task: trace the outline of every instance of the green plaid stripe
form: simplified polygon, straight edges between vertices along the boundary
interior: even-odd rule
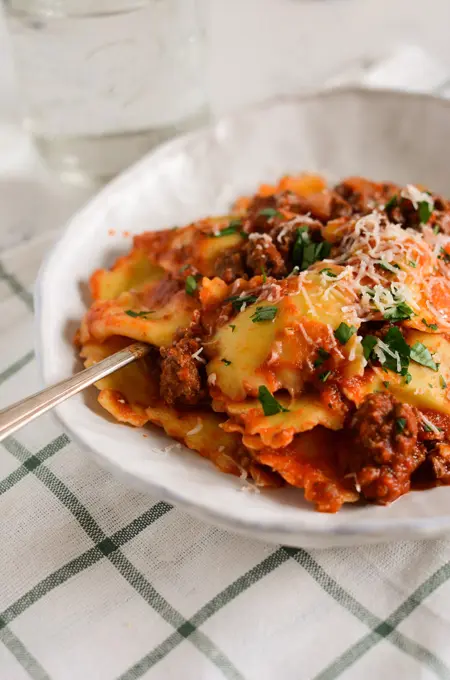
[[[0,639],[3,643],[14,656],[23,668],[33,680],[52,680],[35,658],[26,648],[10,629],[5,628],[0,631]]]
[[[7,367],[4,371],[0,372],[0,385],[14,375],[30,362],[31,362],[34,357],[34,352],[30,351],[11,365]]]
[[[322,672],[315,680],[332,680],[338,677],[373,647],[383,638],[387,638],[391,640],[393,635],[398,635],[396,628],[418,607],[422,604],[427,597],[445,583],[450,577],[450,563],[448,562],[436,571],[425,581],[384,621],[380,621],[372,631],[354,645],[348,649]],[[433,656],[428,650],[422,648],[423,657],[418,657],[422,662],[426,662],[439,678],[450,678],[450,671],[441,661]],[[405,639],[403,644],[410,644],[409,640]]]
[[[0,261],[0,280],[2,280],[7,284],[10,289],[12,293],[22,300],[27,308],[32,312],[34,307],[33,302],[33,298],[31,294],[24,288],[20,282],[12,273],[8,272]]]
[[[62,434],[55,439],[34,455],[28,455],[28,452],[22,450],[17,448],[15,440],[10,439],[5,440],[4,444],[5,448],[18,457],[23,460],[22,465],[5,478],[0,483],[0,496],[22,479],[30,472],[36,469],[39,465],[65,447],[70,441],[66,435]],[[25,459],[23,455],[25,452]]]
[[[144,528],[147,520],[152,518],[153,513],[147,518],[139,518],[110,538],[106,536],[74,494],[47,468],[42,463],[67,445],[69,441],[66,435],[61,435],[33,456],[19,441],[11,437],[4,442],[6,449],[20,460],[21,466],[0,483],[0,493],[7,490],[31,471],[72,513],[89,536],[97,545],[46,579],[2,614],[0,618],[0,627],[5,625],[52,589],[80,571],[84,570],[105,556],[111,561],[122,575],[163,618],[178,630],[121,676],[126,680],[138,678],[164,657],[185,639],[189,638],[193,644],[218,665],[227,677],[234,678],[242,677],[227,658],[198,629],[206,620],[245,590],[290,558],[296,560],[335,600],[372,629],[371,633],[351,648],[318,676],[316,680],[330,680],[337,677],[381,639],[385,636],[400,649],[425,664],[441,678],[450,678],[450,672],[443,662],[426,649],[397,632],[392,622],[380,620],[359,603],[335,582],[306,551],[287,548],[281,548],[210,601],[188,621],[168,604],[118,549]],[[412,595],[404,605],[409,607],[417,601]]]
[[[398,619],[394,626],[389,620],[384,621],[375,616],[344,589],[333,579],[324,570],[306,551],[300,549],[285,548],[286,552],[296,560],[321,586],[337,602],[363,623],[373,630],[365,639],[374,635],[373,644],[364,645],[364,653],[380,640],[386,638],[404,652],[427,666],[441,678],[450,679],[450,671],[444,663],[424,647],[409,639],[395,629],[403,619]],[[354,655],[352,647],[348,652],[348,658],[352,657],[352,661],[348,663],[336,673],[332,668],[326,669],[315,678],[315,680],[330,680],[339,676],[343,670],[359,657]],[[402,607],[409,602],[412,596],[409,597]],[[335,660],[338,667],[340,660]],[[394,613],[390,618],[395,617]]]
[[[18,484],[27,474],[32,473],[70,512],[93,542],[93,546],[43,579],[4,611],[0,616],[0,639],[32,678],[47,680],[49,676],[38,662],[11,630],[8,624],[51,591],[78,574],[106,558],[151,607],[174,628],[174,632],[120,676],[125,680],[133,680],[141,677],[186,639],[207,657],[226,677],[240,680],[243,676],[233,664],[199,628],[216,613],[288,560],[293,560],[311,576],[332,599],[369,628],[368,633],[350,647],[316,676],[315,680],[335,680],[381,640],[386,639],[400,650],[425,666],[439,678],[450,679],[450,671],[443,661],[424,647],[399,632],[397,628],[428,596],[450,578],[450,564],[445,565],[436,571],[387,618],[383,620],[373,614],[335,581],[307,551],[283,547],[278,549],[221,591],[187,620],[175,609],[123,554],[121,548],[173,508],[161,501],[127,525],[110,536],[106,536],[87,509],[62,481],[44,463],[70,443],[66,435],[61,435],[34,455],[16,439],[10,437],[5,443],[6,449],[20,461],[20,467],[0,482],[0,496]],[[0,264],[0,277],[31,311],[33,299],[16,278]],[[33,353],[29,352],[0,373],[0,384],[5,382],[33,360]]]
[[[6,449],[20,460],[24,467],[28,461],[36,459],[40,462],[31,466],[31,471],[56,497],[72,514],[94,543],[101,556],[107,557],[125,579],[158,614],[179,632],[185,630],[187,621],[179,612],[170,605],[124,555],[120,550],[121,545],[117,541],[117,537],[107,537],[101,528],[93,518],[85,507],[60,479],[42,463],[38,457],[32,455],[16,438],[10,437],[3,442]],[[226,677],[232,680],[242,680],[241,676],[236,668],[207,636],[198,631],[195,636],[183,635],[182,640],[185,636],[216,665]],[[17,603],[0,615],[0,626],[10,624],[12,611],[17,611]],[[121,537],[130,536],[129,529],[121,532]],[[30,602],[30,593],[21,603]],[[76,566],[84,566],[84,560],[80,559]],[[42,588],[37,590],[35,594],[42,592]],[[88,560],[92,559],[94,555],[89,555]],[[56,452],[54,441],[52,449]]]
[[[289,555],[281,549],[279,549],[242,576],[220,593],[204,606],[190,619],[189,623],[193,632],[213,615],[246,590],[272,572],[289,559]],[[171,634],[167,639],[120,676],[119,680],[136,680],[171,652],[182,640]]]
[[[346,609],[363,623],[374,629],[375,643],[386,637],[402,651],[424,664],[440,678],[450,678],[450,671],[442,661],[426,649],[395,630],[394,625],[390,625],[389,630],[382,631],[386,623],[374,615],[356,600],[333,579],[326,572],[306,550],[284,547],[279,549],[225,589],[198,611],[189,621],[194,630],[243,592],[291,558],[301,565],[328,594],[340,605]],[[172,635],[159,645],[121,676],[119,680],[136,680],[162,659],[180,643],[177,637]],[[330,680],[336,678],[374,644],[361,645],[359,656],[354,655],[352,647],[343,665],[336,659],[336,667],[326,669],[313,680]],[[447,574],[450,576],[450,565]],[[405,604],[409,602],[409,597]]]

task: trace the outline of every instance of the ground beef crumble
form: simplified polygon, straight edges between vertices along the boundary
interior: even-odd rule
[[[195,405],[204,399],[206,392],[204,387],[205,377],[202,370],[203,363],[192,356],[201,349],[201,342],[191,337],[185,337],[175,341],[170,348],[160,348],[161,365],[160,393],[165,402],[170,405]]]
[[[364,497],[382,504],[391,502],[409,490],[411,475],[424,460],[426,453],[424,448],[418,444],[418,412],[414,407],[399,402],[388,392],[368,395],[354,415],[350,427],[351,448],[349,460],[349,472],[353,473]]]

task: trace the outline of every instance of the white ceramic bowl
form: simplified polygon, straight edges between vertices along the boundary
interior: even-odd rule
[[[284,173],[308,170],[325,172],[331,179],[358,174],[371,178],[406,182],[421,182],[444,194],[450,194],[450,103],[432,97],[376,91],[342,90],[269,103],[226,119],[212,127],[175,140],[153,152],[113,182],[73,218],[41,268],[36,294],[38,355],[46,385],[72,374],[77,363],[72,342],[73,332],[87,307],[86,282],[93,269],[110,264],[116,256],[129,248],[131,239],[122,232],[135,233],[184,223],[201,216],[225,211],[235,196],[255,190],[260,181],[273,181]],[[94,387],[90,394],[76,396],[55,411],[64,428],[100,462],[126,481],[174,503],[202,519],[254,537],[295,546],[326,547],[399,539],[435,536],[450,530],[450,487],[411,493],[390,506],[346,506],[336,515],[319,514],[303,500],[301,491],[290,489],[254,494],[242,493],[242,480],[220,473],[213,465],[187,449],[162,452],[171,441],[158,429],[146,429],[147,438],[138,430],[113,422],[96,404]]]

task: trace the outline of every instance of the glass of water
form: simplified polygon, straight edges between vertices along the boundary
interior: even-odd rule
[[[208,120],[209,115],[205,76],[206,66],[202,0],[4,0],[23,104],[25,123],[45,161],[64,178],[73,181],[97,180],[106,181],[154,146],[178,133],[191,129]]]

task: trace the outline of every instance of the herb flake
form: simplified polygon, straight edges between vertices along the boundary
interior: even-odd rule
[[[345,345],[349,340],[356,332],[356,327],[352,326],[348,326],[345,322],[341,322],[337,329],[333,332],[335,337],[341,345]]]
[[[397,269],[398,271],[401,267],[397,264],[393,265],[385,260],[381,260],[376,263],[385,270],[390,272],[391,273],[397,274]]]
[[[438,371],[438,366],[433,359],[431,354],[428,348],[424,344],[420,342],[416,342],[410,349],[410,356],[413,361],[431,369],[434,371]]]
[[[280,404],[271,393],[266,386],[263,385],[259,387],[258,394],[258,398],[262,406],[263,410],[265,416],[275,415],[281,412],[289,412],[289,409],[287,409]]]
[[[396,419],[396,427],[397,433],[401,434],[404,430],[406,426],[406,419],[401,417],[400,417]]]
[[[300,271],[303,271],[307,269],[316,262],[327,258],[331,251],[331,244],[326,241],[316,243],[311,240],[309,235],[307,226],[302,226],[297,229],[297,234],[292,253],[292,259],[295,266],[298,266]]]
[[[323,347],[319,347],[317,350],[317,358],[312,365],[316,368],[320,367],[326,360],[330,358],[330,353],[322,348]]]
[[[420,201],[418,207],[418,213],[421,224],[426,224],[431,216],[434,206],[427,201]]]
[[[269,207],[260,210],[258,214],[260,216],[268,217],[270,218],[278,216],[283,217],[282,213],[280,213],[277,209]]]
[[[189,275],[186,279],[185,284],[185,290],[188,295],[192,296],[196,290],[198,285],[196,280],[193,275]]]
[[[395,207],[397,204],[398,195],[393,195],[388,201],[385,205],[383,209],[388,210]]]
[[[404,339],[402,334],[398,327],[394,327],[390,328],[385,337],[384,342],[389,348],[391,352],[398,354],[400,361],[400,370],[398,370],[398,365],[397,358],[386,353],[384,362],[382,363],[383,367],[393,371],[402,375],[406,375],[410,360],[410,355],[411,349]]]
[[[373,350],[377,344],[378,340],[376,336],[370,335],[366,335],[363,339],[361,344],[363,349],[364,359],[369,360],[372,354]]]
[[[422,322],[425,326],[431,330],[436,331],[438,330],[438,325],[433,323],[431,324],[428,323],[424,317],[422,320]]]
[[[241,297],[239,295],[235,295],[225,299],[224,302],[231,302],[234,310],[241,311],[243,304],[248,305],[253,303],[257,301],[257,297],[253,295],[249,295]]]
[[[251,317],[252,322],[254,323],[266,321],[272,321],[275,319],[278,309],[277,307],[273,306],[268,306],[264,307],[260,306],[262,307],[257,307],[255,312]]]
[[[222,358],[221,361],[226,366],[228,366],[232,364],[232,362],[224,358]]]
[[[395,307],[386,311],[383,316],[384,319],[395,322],[410,319],[414,313],[412,309],[407,303],[402,301],[398,303]]]
[[[151,314],[156,313],[152,310],[136,312],[130,309],[125,311],[126,312],[124,313],[133,318],[144,318]]]

